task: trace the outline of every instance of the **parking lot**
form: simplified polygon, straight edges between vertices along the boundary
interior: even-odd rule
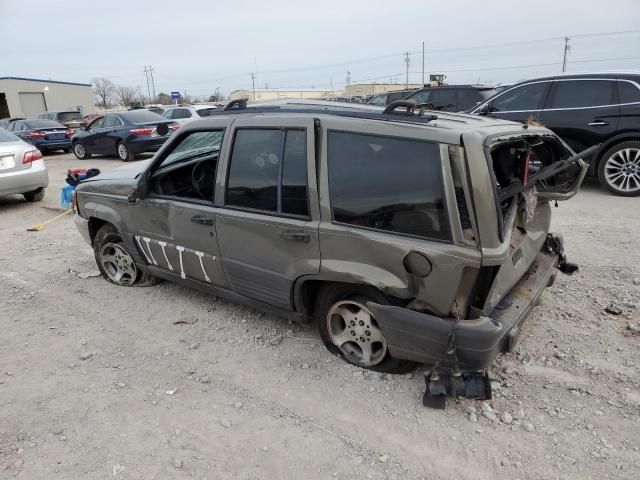
[[[348,365],[325,351],[315,329],[304,329],[285,320],[165,282],[149,288],[119,288],[96,276],[92,249],[84,243],[68,216],[35,233],[26,228],[59,214],[57,192],[67,169],[97,167],[104,171],[124,164],[113,157],[79,161],[71,153],[45,156],[51,183],[43,202],[28,205],[20,196],[0,199],[0,293],[5,308],[0,314],[0,468],[2,478],[319,478],[478,479],[639,478],[640,352],[640,256],[636,240],[640,234],[640,213],[636,199],[610,196],[593,179],[586,182],[578,196],[554,209],[554,230],[564,233],[568,257],[582,267],[573,277],[559,276],[554,286],[546,291],[525,326],[515,353],[500,357],[491,369],[495,397],[491,402],[451,401],[446,411],[422,408],[423,370],[401,376],[377,374]]]

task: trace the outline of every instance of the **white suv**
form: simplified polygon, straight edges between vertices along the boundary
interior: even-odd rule
[[[210,116],[211,112],[217,110],[217,107],[209,105],[191,105],[189,106],[179,106],[167,109],[162,116],[168,119],[173,120],[178,123],[183,124],[187,123],[191,121]]]

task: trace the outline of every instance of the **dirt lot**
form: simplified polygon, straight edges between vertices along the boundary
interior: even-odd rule
[[[100,278],[77,276],[95,270],[92,251],[81,239],[69,217],[54,223],[41,232],[27,232],[25,227],[56,215],[58,190],[67,168],[94,166],[106,170],[123,164],[114,158],[79,162],[70,155],[46,156],[52,185],[43,203],[27,204],[20,196],[0,200],[0,444],[0,478],[41,479],[180,479],[372,478],[377,479],[635,479],[640,478],[640,333],[634,329],[640,322],[640,200],[611,197],[591,181],[576,198],[554,210],[554,229],[564,234],[569,257],[582,267],[573,278],[561,276],[545,294],[525,326],[517,352],[501,357],[492,370],[496,395],[491,402],[452,401],[445,412],[422,408],[423,370],[404,376],[379,375],[350,366],[326,352],[314,329],[305,329],[278,318],[164,282],[152,288],[116,288]],[[196,317],[197,323],[173,325],[178,319]],[[612,303],[622,311],[617,316],[604,311]]]

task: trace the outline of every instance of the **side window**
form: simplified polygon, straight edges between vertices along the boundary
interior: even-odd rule
[[[174,109],[172,119],[181,119],[188,118],[192,115],[191,114],[188,109],[180,108],[176,108],[178,109]]]
[[[423,90],[425,91],[420,91],[416,93],[409,98],[409,100],[413,100],[417,102],[419,104],[432,102],[431,98],[433,90]]]
[[[91,130],[93,130],[98,129],[103,127],[105,119],[105,117],[100,117],[90,124],[88,128]]]
[[[248,129],[241,129],[236,132],[229,168],[226,192],[226,205],[278,213],[308,216],[307,197],[306,146],[306,132],[302,130]]]
[[[450,227],[445,203],[439,144],[429,142],[333,131],[328,134],[328,158],[331,206],[334,221],[341,223],[440,240],[450,240]]]
[[[161,115],[165,118],[169,119],[173,119],[173,115],[174,109],[170,109],[166,111]]]
[[[183,162],[211,155],[218,155],[224,134],[224,130],[215,130],[213,131],[205,131],[193,132],[182,139],[164,159],[158,168],[160,169],[179,162]]]
[[[386,101],[387,96],[385,95],[376,95],[370,102],[370,104],[373,105],[384,106]]]
[[[588,80],[578,80],[576,81],[558,81],[551,108],[565,108],[588,107],[609,105],[614,103],[614,81]]]
[[[430,102],[439,110],[446,111],[455,111],[456,107],[456,91],[453,89],[444,89],[440,90],[436,90],[432,91]]]
[[[636,85],[626,81],[621,80],[618,82],[620,101],[623,104],[628,103],[640,103],[640,89]]]
[[[106,128],[111,127],[115,127],[117,124],[117,118],[113,115],[108,115],[104,117],[104,122],[103,126]]]
[[[470,108],[474,107],[480,102],[484,100],[482,96],[477,90],[473,89],[462,89],[458,91],[458,95],[457,110],[466,110]]]
[[[537,110],[539,107],[549,82],[542,82],[524,85],[513,89],[506,92],[494,100],[490,105],[490,111],[495,112],[508,111]]]

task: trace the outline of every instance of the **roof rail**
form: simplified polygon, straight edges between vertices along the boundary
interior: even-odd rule
[[[435,110],[432,104],[419,104],[413,100],[399,100],[391,103],[384,109],[383,114],[389,115],[414,116],[423,117],[424,111],[426,109],[431,110]],[[405,107],[406,111],[398,110],[400,111],[395,110],[401,107]],[[438,117],[434,115],[430,115],[432,120]],[[419,111],[415,112],[416,108]]]
[[[247,108],[248,100],[247,98],[242,98],[240,99],[236,99],[232,100],[225,105],[224,110],[224,111],[235,110],[242,110]]]

